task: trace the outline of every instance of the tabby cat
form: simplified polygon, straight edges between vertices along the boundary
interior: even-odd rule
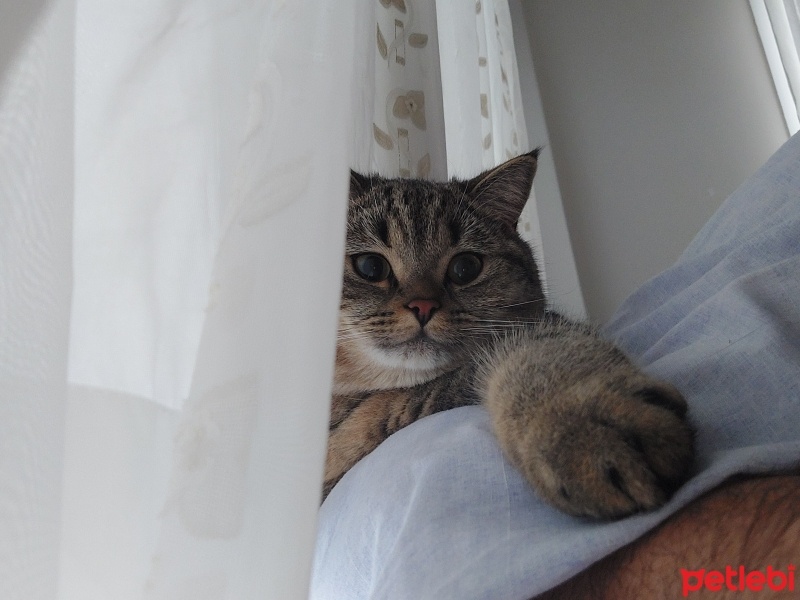
[[[547,309],[532,249],[517,235],[516,224],[531,189],[539,153],[536,149],[466,181],[435,182],[351,174],[346,251],[324,492],[325,496],[351,467],[393,433],[427,415],[455,407],[482,403],[488,409],[496,436],[508,460],[515,465],[542,498],[570,514],[601,518],[615,518],[660,506],[686,478],[693,455],[693,433],[686,419],[687,405],[675,387],[642,373],[622,352],[585,324],[572,322]]]

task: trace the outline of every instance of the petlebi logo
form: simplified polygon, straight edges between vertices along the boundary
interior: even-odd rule
[[[747,591],[755,592],[762,591],[795,591],[795,565],[789,565],[786,569],[782,570],[769,566],[761,570],[747,570],[743,564],[737,567],[727,565],[724,571],[700,569],[694,570],[680,569],[683,596],[688,597],[690,593],[703,590],[708,591],[720,591],[725,590],[742,592]]]

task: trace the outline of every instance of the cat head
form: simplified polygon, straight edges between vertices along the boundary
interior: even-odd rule
[[[410,179],[389,179],[352,173],[351,178],[343,288],[338,335],[336,386],[338,392],[399,387],[419,384],[457,366],[464,357],[493,335],[513,329],[541,314],[545,305],[538,272],[530,247],[521,239],[516,230],[517,221],[528,198],[537,164],[538,150],[510,160],[467,181],[454,180],[444,183]]]

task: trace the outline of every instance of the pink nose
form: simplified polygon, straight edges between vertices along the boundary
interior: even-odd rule
[[[432,317],[434,312],[440,308],[440,303],[434,300],[422,299],[414,299],[405,306],[414,313],[422,328],[429,322]]]

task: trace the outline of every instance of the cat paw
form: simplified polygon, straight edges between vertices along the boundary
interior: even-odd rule
[[[572,427],[564,427],[562,440],[550,449],[548,460],[555,484],[549,491],[553,502],[571,514],[604,518],[615,518],[660,507],[687,478],[693,457],[693,432],[686,419],[687,405],[680,393],[672,386],[662,382],[646,381],[632,389],[602,391],[589,401]]]
[[[581,381],[560,392],[552,401],[537,403],[526,423],[524,419],[511,428],[495,427],[504,450],[536,490],[553,505],[570,514],[605,519],[616,518],[660,507],[688,477],[693,458],[693,431],[686,418],[687,406],[679,391],[667,383],[654,380],[636,371],[634,375],[611,379],[603,377]]]

